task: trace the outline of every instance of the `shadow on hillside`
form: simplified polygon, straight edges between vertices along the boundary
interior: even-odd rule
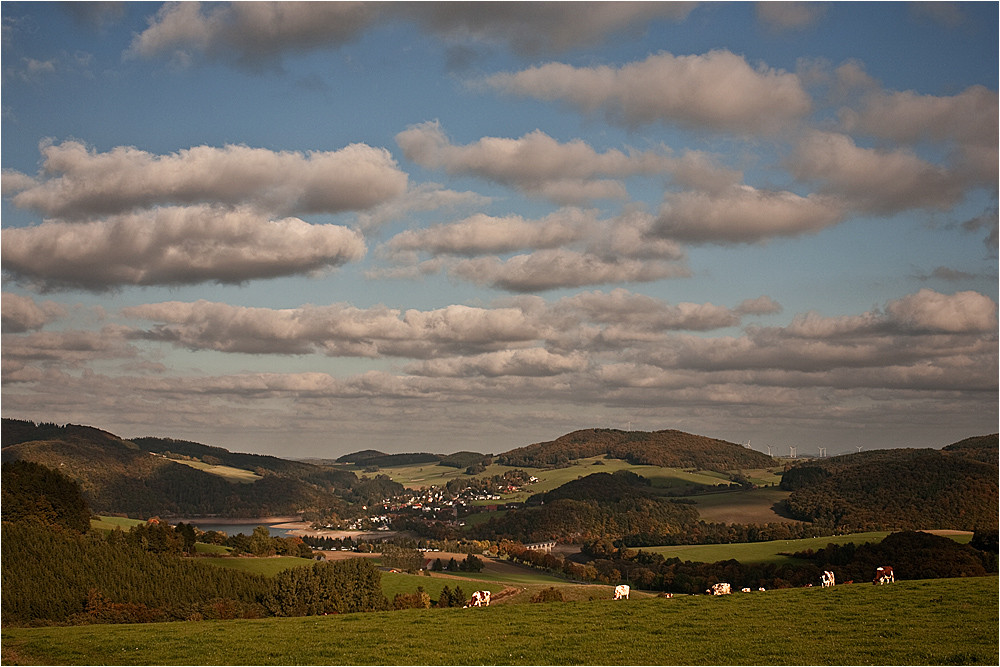
[[[772,505],[770,509],[778,516],[791,520],[799,521],[801,520],[792,515],[787,506],[786,500],[780,500]]]

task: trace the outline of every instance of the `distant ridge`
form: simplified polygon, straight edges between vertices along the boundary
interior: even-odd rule
[[[497,463],[512,466],[541,467],[555,466],[577,459],[604,455],[638,465],[642,464],[680,468],[693,468],[720,472],[744,468],[762,468],[774,465],[776,461],[772,457],[734,443],[675,430],[665,430],[650,432],[609,429],[586,429],[572,432],[553,441],[538,443],[511,450],[498,456]]]

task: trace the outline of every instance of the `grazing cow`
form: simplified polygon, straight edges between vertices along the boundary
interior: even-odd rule
[[[876,569],[875,576],[872,583],[878,585],[889,583],[894,583],[894,574],[892,566],[881,566]]]
[[[835,574],[831,571],[824,571],[821,577],[822,587],[831,587],[835,585]]]
[[[758,591],[763,592],[765,591],[765,588],[763,587],[759,587]]]
[[[491,594],[489,590],[480,590],[473,593],[471,601],[468,606],[476,607],[485,606],[489,606]]]
[[[728,583],[715,583],[709,591],[712,595],[717,596],[731,594],[731,585]]]
[[[630,588],[628,585],[619,585],[615,587],[614,594],[614,599],[616,600],[629,598]]]
[[[749,588],[742,588],[740,592],[747,593],[751,592],[751,589]]]

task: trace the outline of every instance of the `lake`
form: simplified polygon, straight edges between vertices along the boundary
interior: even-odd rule
[[[256,526],[263,525],[267,527],[270,535],[274,537],[283,537],[289,535],[289,529],[274,527],[288,522],[288,518],[251,520],[251,519],[224,520],[214,517],[205,519],[194,518],[190,519],[171,519],[171,524],[184,523],[191,524],[204,531],[219,531],[231,536],[241,533],[250,536]]]

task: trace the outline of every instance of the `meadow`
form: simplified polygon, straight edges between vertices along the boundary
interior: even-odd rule
[[[679,558],[684,561],[703,562],[709,563],[732,559],[745,563],[772,563],[779,564],[797,561],[789,556],[783,555],[812,549],[816,550],[824,548],[831,543],[842,545],[852,542],[858,545],[867,542],[880,542],[891,533],[887,531],[874,531],[870,532],[823,537],[750,543],[643,547],[643,550],[660,554],[667,558]],[[927,532],[943,534],[960,543],[968,543],[972,537],[972,532],[952,531],[925,531]]]
[[[504,500],[508,502],[523,502],[531,495],[552,490],[570,481],[598,472],[612,473],[621,470],[628,470],[649,479],[653,487],[665,490],[683,489],[692,485],[711,486],[730,482],[727,475],[712,471],[692,471],[648,465],[634,465],[622,460],[601,456],[573,460],[566,468],[522,468],[540,480],[515,494],[504,495]],[[385,475],[409,488],[442,486],[452,479],[467,478],[463,469],[433,464],[406,465],[380,468],[378,472]],[[776,484],[780,481],[780,472],[760,469],[743,471],[746,476],[759,485]],[[517,469],[513,467],[492,464],[476,477],[490,477]]]
[[[380,664],[405,665],[452,664],[629,664],[727,665],[998,664],[998,579],[994,577],[906,581],[883,587],[860,584],[831,588],[788,589],[720,597],[635,598],[627,601],[601,600],[538,604],[499,604],[488,608],[411,610],[335,616],[152,624],[3,629],[2,653],[4,665],[51,664],[215,664]]]

